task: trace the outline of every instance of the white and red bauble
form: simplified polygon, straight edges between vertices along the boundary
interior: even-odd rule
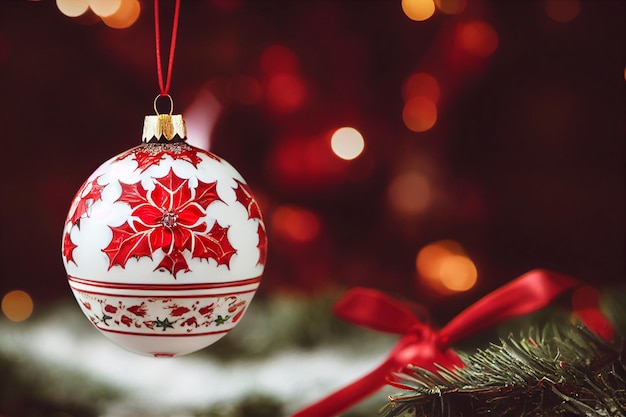
[[[145,116],[143,144],[110,159],[99,167],[80,188],[71,205],[63,231],[62,254],[70,286],[81,309],[99,331],[124,348],[144,355],[169,357],[194,352],[216,342],[236,325],[246,310],[259,285],[264,268],[266,253],[266,232],[259,207],[244,179],[230,164],[214,154],[187,144],[184,121],[180,115]]]

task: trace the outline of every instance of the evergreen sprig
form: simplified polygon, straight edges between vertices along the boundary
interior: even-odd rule
[[[536,328],[529,330],[527,335],[515,338],[511,335],[499,344],[493,344],[470,355],[459,353],[467,367],[449,370],[442,368],[435,374],[418,367],[410,367],[410,373],[397,375],[394,385],[403,388],[404,392],[390,397],[389,403],[380,410],[385,417],[460,417],[464,416],[533,417],[626,417],[626,372],[622,346],[609,343],[585,327],[568,323],[550,323],[541,330]]]

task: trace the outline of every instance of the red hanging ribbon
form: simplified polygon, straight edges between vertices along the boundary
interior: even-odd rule
[[[352,289],[335,305],[334,312],[338,317],[358,325],[375,330],[403,335],[386,360],[375,369],[358,380],[310,406],[293,414],[292,417],[330,417],[339,414],[383,387],[392,374],[403,371],[407,365],[411,364],[436,372],[435,363],[448,368],[464,365],[456,353],[449,347],[453,344],[489,327],[508,319],[524,315],[545,307],[560,294],[564,291],[579,285],[578,281],[561,274],[545,270],[533,270],[521,276],[491,293],[463,311],[442,329],[438,331],[423,323],[404,305],[380,292],[371,289],[357,288]]]
[[[176,0],[175,6],[173,23],[170,47],[166,82],[163,84],[163,74],[160,49],[161,45],[159,13],[159,0],[154,0],[155,31],[156,45],[157,72],[160,91],[160,96],[167,96],[170,88],[171,80],[171,76],[174,56],[178,26],[180,4],[180,0]]]

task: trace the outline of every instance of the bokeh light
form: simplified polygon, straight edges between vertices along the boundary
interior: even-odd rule
[[[464,10],[467,4],[467,0],[433,0],[438,10],[446,14],[454,15],[459,14]]]
[[[477,271],[475,265],[468,257],[459,255],[449,256],[442,258],[439,270],[439,277],[441,284],[448,289],[455,292],[463,292],[469,290],[476,284],[477,278]]]
[[[284,73],[271,76],[267,85],[266,95],[268,103],[271,109],[278,113],[289,113],[299,108],[305,101],[307,94],[307,88],[305,82],[300,76],[293,74],[288,74]]]
[[[458,242],[451,240],[441,240],[424,246],[418,253],[416,259],[416,267],[418,275],[422,282],[434,290],[443,294],[448,294],[467,291],[473,287],[477,281],[478,275],[476,267],[472,260],[466,255],[464,249]]]
[[[56,4],[58,9],[66,16],[71,17],[77,17],[82,15],[88,10],[89,6],[89,0],[56,0]]]
[[[340,158],[347,160],[351,160],[356,158],[363,152],[365,145],[363,137],[359,131],[351,127],[343,127],[336,130],[331,137],[331,147],[333,152]]]
[[[284,74],[282,73],[292,74],[298,72],[299,68],[298,60],[294,53],[288,48],[282,45],[272,45],[264,49],[260,56],[260,65],[263,72],[267,74]]]
[[[545,0],[545,10],[548,16],[552,19],[558,22],[568,22],[574,20],[578,15],[580,13],[581,5],[579,0]]]
[[[402,117],[405,124],[408,129],[414,132],[424,132],[432,128],[435,124],[437,120],[437,108],[435,104],[431,99],[421,96],[410,98],[404,105]]]
[[[405,101],[418,96],[426,97],[436,104],[438,102],[440,95],[440,89],[439,84],[435,78],[435,77],[428,73],[420,72],[410,75],[405,81],[402,88],[403,96]]]
[[[121,0],[89,0],[89,6],[93,12],[97,15],[101,17],[105,17],[110,16],[117,12],[121,5]]]
[[[433,0],[402,0],[401,6],[403,11],[408,18],[415,21],[423,21],[428,19],[434,14],[435,10],[435,5]]]
[[[139,0],[122,0],[120,6],[117,11],[109,16],[101,16],[103,22],[108,26],[115,29],[124,29],[133,25],[139,18],[141,10],[141,6]]]
[[[317,215],[311,211],[304,208],[292,205],[283,205],[274,210],[271,216],[272,231],[276,234],[288,240],[298,243],[304,243],[312,241],[316,238],[320,230],[320,221]]]
[[[408,171],[400,174],[393,179],[389,185],[387,194],[391,207],[396,211],[402,214],[409,215],[415,215],[421,213],[428,207],[431,200],[431,192],[428,180],[420,173],[416,171]]]
[[[29,294],[21,290],[14,290],[5,294],[1,303],[1,309],[4,315],[10,320],[16,322],[20,322],[29,318],[33,311],[33,302]]]
[[[460,46],[468,52],[473,55],[481,57],[486,57],[492,54],[497,48],[499,42],[498,35],[494,28],[484,21],[477,20],[475,21],[460,23],[458,27],[458,38]]]

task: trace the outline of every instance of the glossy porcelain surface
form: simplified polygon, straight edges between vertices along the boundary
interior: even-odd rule
[[[192,352],[213,343],[233,328],[245,311],[259,284],[265,263],[266,245],[265,228],[259,207],[244,179],[230,164],[213,154],[183,143],[155,143],[138,146],[107,161],[92,174],[79,190],[71,205],[63,232],[62,254],[71,288],[83,312],[105,335],[129,350],[153,356],[173,356]]]

